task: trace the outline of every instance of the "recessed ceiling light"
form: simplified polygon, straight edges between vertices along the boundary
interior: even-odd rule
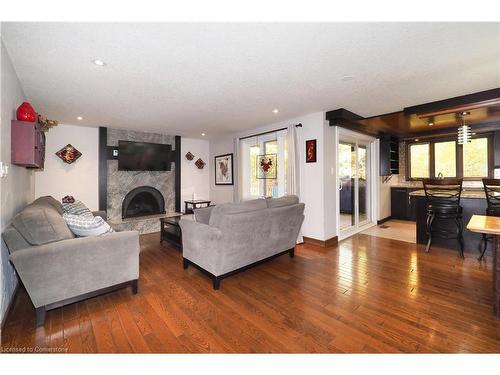
[[[201,133],[201,134],[203,137],[207,134],[204,133]]]
[[[342,77],[342,81],[350,81],[354,79],[354,77],[350,75],[345,75],[347,76]]]
[[[428,122],[430,123],[427,125],[432,126],[435,124],[433,122]]]
[[[419,140],[420,139],[415,139],[415,142],[418,142]]]
[[[279,111],[278,109],[274,109],[273,108],[272,113],[276,114],[280,112]]]
[[[78,120],[80,121],[84,119],[83,118],[82,116],[78,116],[77,119]]]
[[[103,60],[97,59],[93,59],[91,62],[96,65],[99,66],[103,67],[107,65],[106,64]]]
[[[469,115],[471,113],[468,111],[464,111],[460,114],[463,116]]]

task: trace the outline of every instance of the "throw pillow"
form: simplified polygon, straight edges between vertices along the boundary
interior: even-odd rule
[[[81,201],[78,200],[73,203],[63,203],[62,206],[65,213],[75,215],[83,215],[90,216],[94,217],[90,209],[85,206]]]
[[[82,237],[97,236],[108,233],[115,232],[103,218],[99,216],[79,215],[64,213],[63,217],[71,231],[77,236]]]

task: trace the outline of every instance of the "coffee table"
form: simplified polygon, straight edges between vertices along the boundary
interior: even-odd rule
[[[164,217],[160,218],[161,231],[160,232],[160,245],[165,241],[178,248],[182,250],[182,234],[181,229],[179,225],[179,220],[180,222],[182,216],[181,215],[177,216],[169,217]]]

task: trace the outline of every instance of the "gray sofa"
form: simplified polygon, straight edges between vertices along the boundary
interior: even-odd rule
[[[126,286],[132,286],[133,294],[137,293],[137,282],[139,275],[139,232],[116,232],[94,237],[75,238],[62,217],[62,205],[52,197],[40,197],[15,216],[10,226],[4,231],[3,236],[9,250],[11,262],[14,266],[36,310],[37,326],[43,325],[46,311],[56,308]],[[105,216],[101,211],[94,214]]]
[[[286,196],[281,198],[259,199],[238,203],[223,204],[218,206],[198,209],[194,210],[195,221],[181,220],[179,223],[182,230],[184,269],[191,264],[208,274],[212,279],[214,289],[219,289],[221,279],[281,254],[288,253],[293,257],[297,239],[304,217],[304,203],[299,203],[298,196]]]

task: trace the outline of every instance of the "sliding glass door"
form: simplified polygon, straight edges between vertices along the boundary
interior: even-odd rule
[[[345,237],[352,233],[356,233],[358,229],[371,222],[370,179],[370,143],[341,137],[338,147],[338,177],[339,187],[339,229],[340,237]]]

